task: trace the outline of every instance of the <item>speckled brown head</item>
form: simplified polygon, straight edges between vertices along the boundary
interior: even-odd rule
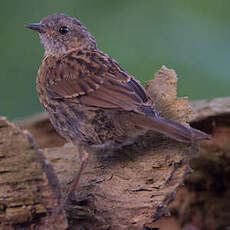
[[[40,23],[34,23],[26,25],[26,27],[39,32],[40,37],[41,41],[45,48],[45,55],[54,55],[59,56],[64,54],[71,50],[80,48],[85,49],[94,49],[97,47],[95,38],[90,34],[85,26],[77,19],[64,14],[54,14],[43,18]]]

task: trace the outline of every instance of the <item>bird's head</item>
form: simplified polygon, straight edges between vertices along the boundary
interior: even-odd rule
[[[68,16],[64,14],[53,14],[42,19],[40,23],[34,23],[26,25],[27,28],[34,30],[38,32],[40,36],[41,42],[44,46],[45,50],[45,55],[62,55],[66,53],[71,50],[80,48],[85,49],[94,49],[97,47],[95,38],[89,33],[87,29],[78,19]]]

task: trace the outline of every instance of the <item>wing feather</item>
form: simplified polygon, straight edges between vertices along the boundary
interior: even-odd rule
[[[100,51],[96,51],[93,53],[83,53],[79,59],[76,51],[67,55],[61,59],[61,63],[56,71],[64,73],[69,73],[65,76],[57,79],[53,79],[49,87],[55,96],[60,99],[72,99],[72,101],[76,98],[76,103],[82,103],[89,106],[104,108],[117,108],[124,109],[128,111],[136,111],[136,108],[145,104],[153,104],[149,96],[137,80],[123,70],[118,63]],[[58,76],[57,72],[53,76]],[[67,67],[68,71],[64,71]]]

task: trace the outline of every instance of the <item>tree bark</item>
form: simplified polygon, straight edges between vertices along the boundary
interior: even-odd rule
[[[67,223],[64,212],[57,213],[52,211],[58,206],[58,195],[55,188],[58,185],[54,179],[56,177],[52,170],[49,170],[45,162],[41,152],[39,152],[33,142],[32,136],[27,132],[23,132],[11,123],[8,122],[5,118],[1,117],[0,120],[0,197],[0,225],[1,229],[52,229],[65,229]]]

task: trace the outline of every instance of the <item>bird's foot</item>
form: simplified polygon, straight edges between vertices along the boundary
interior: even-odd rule
[[[68,205],[73,203],[76,202],[76,197],[75,193],[71,192],[69,192],[65,200],[65,205]]]

